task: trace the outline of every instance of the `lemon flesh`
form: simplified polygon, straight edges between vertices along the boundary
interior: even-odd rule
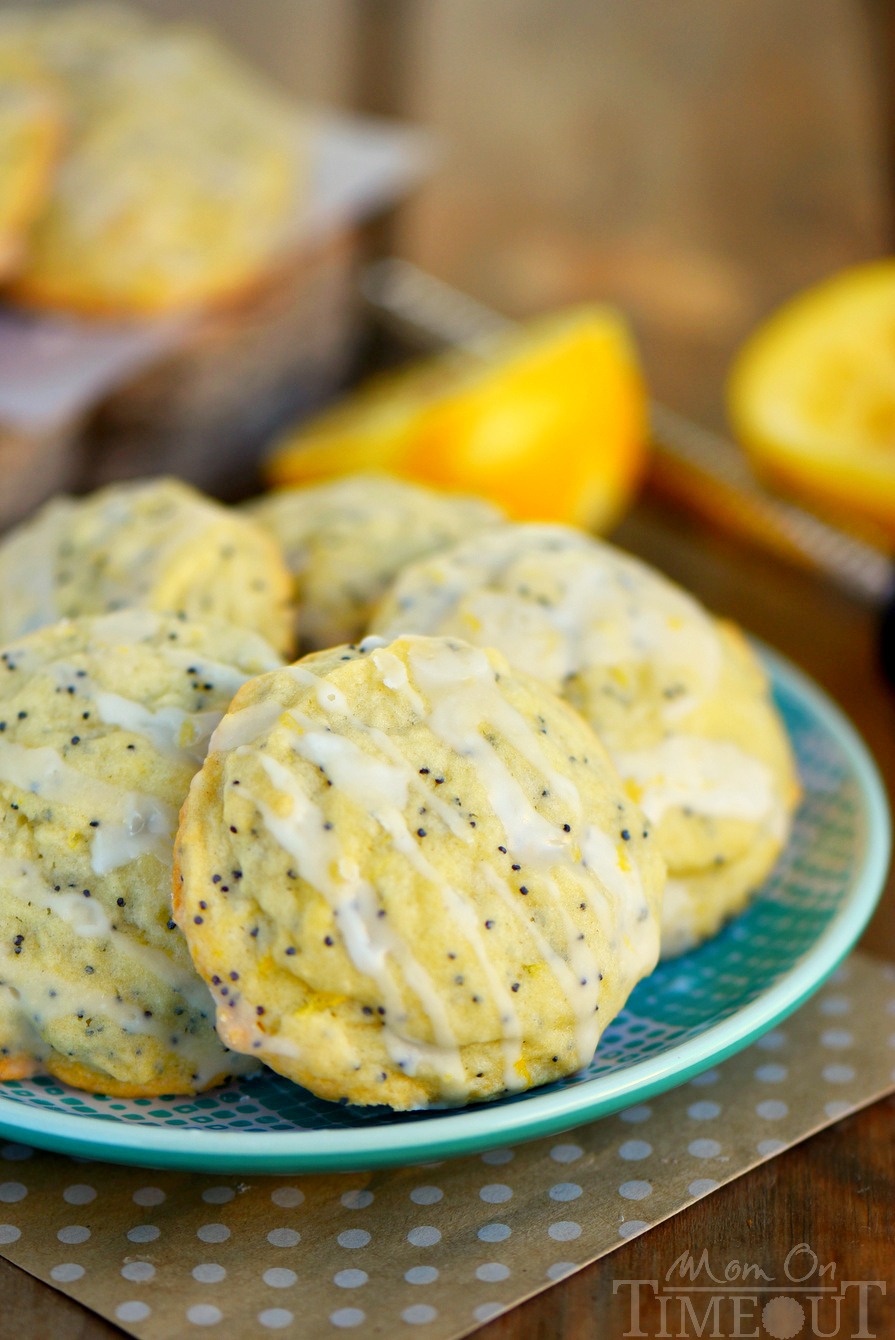
[[[851,268],[799,294],[757,329],[735,357],[728,383],[728,408],[733,430],[759,467],[774,480],[855,517],[873,520],[895,532],[895,260],[884,260]]]

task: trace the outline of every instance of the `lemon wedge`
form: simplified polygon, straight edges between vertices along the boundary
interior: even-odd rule
[[[851,268],[799,294],[761,325],[736,355],[728,380],[728,407],[732,428],[759,468],[774,481],[817,500],[855,520],[870,520],[895,532],[895,260],[888,259]]]
[[[382,470],[450,491],[479,494],[500,504],[513,519],[567,522],[604,531],[619,517],[636,489],[646,463],[647,399],[635,349],[623,318],[611,308],[590,305],[541,318],[481,345],[481,359],[451,352],[367,385],[334,409],[301,426],[274,445],[265,465],[267,481],[278,488],[364,470]]]

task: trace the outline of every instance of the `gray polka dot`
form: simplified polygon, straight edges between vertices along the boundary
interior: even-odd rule
[[[441,1233],[435,1226],[423,1225],[412,1228],[407,1235],[407,1240],[414,1246],[422,1247],[436,1245],[441,1239]]]
[[[208,1326],[215,1325],[223,1319],[223,1314],[220,1309],[213,1305],[205,1303],[191,1305],[187,1310],[186,1317],[192,1324],[200,1326]]]
[[[439,1277],[439,1272],[435,1267],[429,1266],[415,1266],[406,1271],[404,1276],[405,1282],[415,1285],[425,1285],[433,1282]]]
[[[216,1263],[202,1263],[193,1268],[191,1273],[193,1278],[198,1282],[208,1284],[221,1282],[226,1276],[227,1272],[224,1267]]]
[[[138,1322],[146,1319],[150,1314],[151,1310],[149,1306],[140,1301],[132,1300],[120,1304],[115,1311],[115,1315],[118,1320],[129,1322]]]
[[[85,1273],[85,1268],[81,1265],[74,1263],[61,1263],[51,1269],[50,1273],[51,1277],[54,1281],[62,1283],[73,1282],[83,1277]]]
[[[284,1248],[295,1246],[301,1239],[300,1233],[294,1229],[282,1227],[270,1231],[267,1236],[267,1241],[274,1246]]]

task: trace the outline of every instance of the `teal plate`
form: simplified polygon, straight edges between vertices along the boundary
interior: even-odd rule
[[[38,1146],[80,1156],[149,1166],[243,1173],[353,1170],[436,1160],[567,1130],[668,1089],[740,1049],[799,1006],[824,981],[856,941],[868,921],[885,881],[890,849],[888,806],[878,773],[864,745],[842,714],[816,686],[775,654],[763,653],[795,748],[804,794],[789,842],[773,874],[744,913],[708,944],[660,967],[634,991],[624,1012],[607,1028],[592,1064],[574,1076],[528,1093],[456,1110],[401,1114],[382,1108],[361,1109],[324,1102],[270,1072],[194,1098],[120,1100],[77,1092],[47,1078],[6,1082],[0,1100],[0,1134]]]

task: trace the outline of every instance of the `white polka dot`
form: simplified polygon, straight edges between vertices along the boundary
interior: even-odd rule
[[[434,1320],[438,1315],[435,1308],[425,1304],[415,1304],[403,1310],[401,1315],[403,1320],[409,1324],[425,1324]]]
[[[156,1206],[164,1202],[166,1198],[166,1193],[159,1188],[150,1186],[138,1189],[133,1195],[133,1202],[142,1207],[151,1207]]]
[[[4,1160],[11,1161],[24,1161],[30,1159],[33,1155],[33,1149],[29,1146],[18,1144],[5,1144],[0,1152]]]
[[[691,1104],[688,1108],[688,1116],[694,1120],[711,1120],[716,1118],[721,1112],[721,1108],[719,1104],[707,1101],[702,1101]]]
[[[698,1075],[689,1080],[692,1087],[709,1087],[715,1084],[720,1077],[720,1071],[716,1069],[710,1069]]]
[[[630,1124],[640,1124],[649,1120],[652,1115],[652,1109],[647,1105],[643,1104],[634,1106],[623,1111],[619,1115],[620,1120]]]
[[[357,1249],[366,1247],[371,1240],[371,1235],[368,1231],[361,1229],[352,1229],[344,1231],[338,1235],[337,1241],[341,1247],[348,1249]]]
[[[759,1049],[767,1051],[776,1051],[781,1049],[787,1044],[787,1037],[781,1030],[773,1030],[757,1040],[755,1044]]]
[[[582,1195],[582,1189],[580,1185],[570,1182],[563,1182],[552,1185],[548,1193],[551,1200],[562,1202],[571,1201],[576,1199]]]
[[[28,1193],[27,1187],[20,1183],[12,1181],[0,1184],[0,1202],[7,1203],[15,1203],[20,1201],[26,1197]]]
[[[826,1115],[830,1118],[835,1120],[843,1116],[847,1113],[852,1110],[852,1105],[843,1100],[834,1100],[825,1104],[824,1109]]]
[[[365,1189],[357,1189],[344,1192],[340,1198],[340,1202],[343,1207],[347,1209],[364,1209],[373,1203],[375,1198],[373,1192]]]
[[[499,1282],[508,1278],[511,1272],[507,1266],[501,1263],[492,1262],[483,1264],[476,1269],[476,1278],[484,1282]]]
[[[262,1278],[265,1284],[273,1288],[283,1288],[290,1287],[296,1283],[298,1276],[293,1270],[287,1268],[273,1267],[264,1272]]]
[[[193,1268],[191,1273],[193,1278],[198,1282],[208,1284],[221,1282],[226,1276],[227,1272],[224,1267],[216,1263],[203,1263]]]
[[[555,1281],[565,1277],[577,1269],[575,1263],[567,1262],[555,1262],[548,1267],[545,1273],[548,1279]]]
[[[555,1241],[568,1241],[576,1239],[580,1236],[582,1230],[580,1225],[574,1221],[559,1221],[550,1225],[547,1231],[549,1237]]]
[[[150,1315],[151,1309],[145,1303],[138,1301],[127,1301],[116,1308],[115,1315],[118,1320],[129,1322],[136,1322],[144,1320]]]
[[[364,1271],[359,1269],[346,1269],[338,1271],[334,1276],[333,1280],[336,1285],[341,1288],[351,1289],[361,1287],[367,1283],[369,1278],[368,1274]]]
[[[771,1063],[757,1067],[754,1073],[754,1077],[761,1082],[768,1083],[780,1083],[785,1081],[788,1075],[788,1068],[782,1065]]]
[[[66,1188],[63,1193],[63,1198],[68,1204],[77,1205],[89,1204],[96,1199],[97,1193],[93,1187],[87,1185],[77,1184]]]
[[[292,1311],[280,1308],[266,1309],[258,1314],[258,1322],[267,1329],[283,1329],[291,1324],[294,1318]],[[336,1313],[331,1318],[336,1325],[343,1324],[335,1321]],[[345,1312],[352,1311],[346,1308]],[[360,1314],[362,1319],[364,1314]],[[353,1322],[348,1324],[358,1324]]]
[[[154,1241],[158,1239],[160,1235],[160,1229],[153,1225],[139,1225],[128,1231],[127,1236],[128,1240],[134,1243],[142,1243]]]
[[[846,1049],[852,1046],[854,1042],[853,1034],[849,1031],[844,1029],[827,1029],[821,1035],[821,1042],[824,1047],[835,1049]]]
[[[835,1064],[824,1067],[822,1074],[824,1079],[830,1083],[848,1083],[855,1079],[855,1071],[851,1066]]]
[[[783,1118],[788,1115],[789,1109],[787,1104],[780,1100],[765,1100],[758,1103],[755,1108],[756,1114],[766,1120],[778,1120]]]
[[[236,1194],[232,1188],[221,1186],[217,1186],[206,1189],[202,1193],[202,1201],[208,1204],[224,1204],[228,1203],[234,1199]]]
[[[282,1208],[293,1208],[302,1204],[306,1198],[300,1189],[289,1186],[283,1186],[274,1190],[271,1194],[271,1201]]]
[[[187,1309],[186,1317],[192,1324],[200,1326],[208,1326],[215,1325],[223,1319],[223,1314],[219,1308],[210,1304],[194,1304]]]
[[[508,1225],[498,1222],[494,1222],[482,1226],[477,1232],[477,1236],[479,1240],[487,1242],[498,1242],[503,1241],[510,1237],[512,1231]]]
[[[716,1140],[705,1138],[701,1138],[691,1141],[688,1145],[688,1151],[693,1157],[700,1158],[710,1158],[718,1156],[721,1152],[721,1146]]]
[[[718,1188],[720,1184],[713,1179],[707,1178],[699,1178],[690,1183],[688,1189],[689,1194],[695,1197],[702,1196]]]
[[[73,1282],[81,1278],[85,1273],[85,1268],[79,1264],[73,1263],[62,1263],[52,1268],[50,1272],[51,1277],[54,1281],[62,1283]]]
[[[635,1220],[628,1220],[620,1225],[618,1231],[620,1236],[626,1239],[636,1236],[650,1227],[649,1223],[645,1221]]]
[[[220,1243],[229,1239],[231,1235],[231,1231],[226,1225],[219,1223],[210,1223],[202,1226],[197,1230],[197,1237],[202,1241],[206,1243]]]
[[[10,1244],[18,1240],[21,1236],[21,1231],[18,1227],[8,1224],[0,1224],[0,1244]]]
[[[404,1278],[406,1282],[415,1285],[424,1285],[432,1283],[438,1278],[439,1272],[435,1267],[427,1266],[417,1266],[411,1268],[405,1272]]]
[[[638,1161],[647,1158],[653,1153],[653,1149],[652,1145],[645,1141],[639,1140],[630,1140],[624,1142],[619,1148],[618,1153],[621,1158],[627,1161]]]
[[[496,1183],[484,1186],[479,1193],[480,1199],[486,1203],[495,1204],[503,1203],[511,1199],[513,1195],[512,1189],[508,1185]]]
[[[785,1142],[778,1139],[771,1138],[760,1141],[756,1146],[757,1152],[764,1157],[770,1157],[780,1152],[786,1148]]]
[[[437,1203],[443,1199],[443,1193],[441,1189],[433,1186],[421,1186],[413,1189],[410,1193],[410,1198],[416,1205],[431,1205]]]
[[[566,1144],[559,1144],[553,1147],[550,1152],[550,1156],[553,1161],[562,1164],[573,1162],[582,1157],[584,1151],[579,1145],[568,1143]]]
[[[344,1329],[360,1326],[366,1319],[365,1313],[359,1309],[351,1308],[341,1308],[330,1314],[329,1320],[334,1326]]]
[[[67,1244],[74,1245],[80,1244],[88,1240],[91,1235],[90,1229],[84,1226],[76,1225],[72,1225],[64,1227],[57,1232],[57,1239],[62,1242]]]
[[[514,1151],[510,1149],[502,1148],[485,1152],[481,1156],[481,1161],[486,1164],[492,1166],[497,1166],[504,1165],[512,1161],[514,1157]]]
[[[284,1248],[295,1246],[301,1239],[300,1233],[293,1229],[289,1228],[279,1228],[269,1231],[267,1239],[271,1245]]]
[[[618,1194],[624,1198],[630,1200],[641,1200],[650,1196],[653,1190],[652,1186],[649,1182],[641,1180],[630,1180],[621,1184],[618,1189]]]
[[[841,1016],[849,1013],[852,1007],[851,1000],[844,996],[830,996],[821,1000],[819,1007],[820,1012],[828,1016]]]
[[[488,1302],[476,1306],[473,1310],[473,1316],[477,1322],[485,1323],[493,1319],[505,1310],[505,1305],[494,1302]]]
[[[132,1282],[144,1282],[152,1279],[156,1273],[156,1268],[151,1264],[147,1262],[128,1262],[121,1268],[121,1272],[122,1277]]]
[[[441,1232],[434,1226],[423,1225],[412,1228],[407,1235],[407,1239],[412,1245],[422,1247],[436,1245],[441,1239]]]

